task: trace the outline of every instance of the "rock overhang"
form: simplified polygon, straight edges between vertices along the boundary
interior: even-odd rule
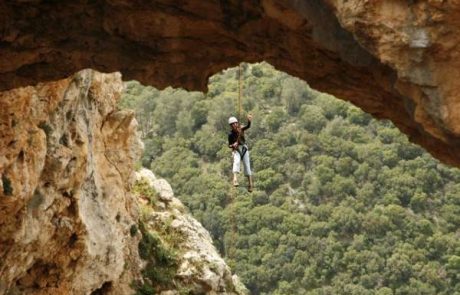
[[[390,119],[414,142],[420,144],[440,160],[456,166],[460,165],[459,149],[460,121],[456,106],[460,103],[457,92],[459,85],[455,78],[459,71],[458,38],[460,6],[450,1],[409,2],[405,1],[375,1],[301,0],[221,1],[209,2],[192,0],[176,1],[135,1],[113,0],[58,2],[58,1],[4,2],[0,4],[0,91],[62,78],[84,68],[92,68],[104,72],[121,71],[125,80],[135,79],[160,88],[170,86],[206,91],[207,79],[214,73],[242,62],[267,61],[278,69],[307,81],[313,87],[349,101],[376,117]]]

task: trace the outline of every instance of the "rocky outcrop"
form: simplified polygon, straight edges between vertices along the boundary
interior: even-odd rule
[[[460,148],[458,143],[460,132],[460,117],[457,111],[459,83],[457,79],[460,60],[458,47],[460,5],[455,1],[402,1],[324,0],[198,1],[140,1],[110,0],[58,2],[34,0],[17,2],[0,2],[0,91],[43,81],[65,77],[83,68],[92,68],[107,72],[121,71],[126,79],[133,79],[162,88],[169,85],[184,87],[191,90],[205,90],[208,77],[220,70],[237,64],[242,61],[253,62],[265,60],[277,68],[307,81],[313,87],[350,101],[377,117],[390,119],[415,142],[420,144],[444,162],[460,166]]]
[[[138,238],[129,236],[129,228],[137,222],[137,206],[129,191],[129,185],[132,181],[134,161],[140,156],[141,144],[136,133],[136,121],[132,112],[117,111],[116,102],[120,95],[123,85],[119,74],[101,74],[87,69],[65,80],[3,92],[0,96],[0,174],[2,178],[0,185],[0,294],[88,294],[96,290],[112,291],[113,294],[130,294],[129,284],[141,272],[135,268],[140,263],[137,252]]]
[[[195,220],[185,213],[185,208],[174,196],[170,185],[164,179],[157,179],[147,169],[139,172],[158,192],[158,201],[153,206],[132,192],[136,176],[133,165],[139,158],[143,147],[136,130],[137,124],[132,111],[119,111],[116,106],[123,87],[120,74],[103,74],[90,70],[84,70],[64,80],[2,92],[0,100],[0,294],[134,294],[137,281],[142,283],[146,266],[152,272],[162,275],[159,257],[168,260],[157,244],[152,244],[151,233],[164,239],[166,230],[171,230],[179,240],[168,240],[176,251],[179,263],[172,261],[178,273],[154,284],[153,288],[166,287],[163,294],[178,294],[186,289],[198,294],[243,294],[244,290],[214,248],[208,232]],[[139,235],[139,226],[144,230]],[[144,260],[155,262],[149,265]]]
[[[454,1],[343,1],[327,0],[342,27],[349,31],[362,47],[380,62],[391,68],[395,75],[393,82],[383,78],[379,84],[391,82],[383,86],[386,90],[398,94],[401,106],[397,107],[402,110],[399,117],[385,109],[380,116],[392,119],[414,141],[424,146],[437,157],[459,167],[460,162],[458,156],[459,148],[458,141],[460,134],[460,114],[457,110],[460,103],[459,89],[460,85],[456,78],[460,73],[460,36],[460,4]],[[411,120],[411,124],[407,124],[407,117]],[[359,101],[351,100],[359,105]],[[368,109],[364,104],[364,110]]]
[[[232,275],[230,270],[215,248],[210,235],[201,224],[189,215],[181,202],[173,196],[173,192],[168,182],[163,179],[158,179],[150,170],[142,169],[137,174],[136,186],[146,185],[148,188],[138,189],[136,194],[140,199],[143,214],[141,218],[147,231],[159,237],[164,247],[171,248],[175,250],[174,267],[169,282],[163,286],[157,287],[156,293],[163,294],[182,294],[178,290],[187,290],[186,294],[248,294],[247,290],[240,282],[236,275]],[[153,192],[149,196],[148,189],[153,187]]]

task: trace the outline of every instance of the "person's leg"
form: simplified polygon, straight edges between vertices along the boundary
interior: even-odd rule
[[[243,159],[244,174],[247,176],[251,176],[252,174],[252,173],[250,165],[249,151],[247,150],[244,155],[242,161]]]
[[[244,155],[243,160],[244,172],[248,179],[248,191],[251,192],[253,191],[253,180],[252,173],[250,165],[250,161],[249,152],[248,149]]]
[[[233,166],[232,170],[233,174],[233,184],[234,186],[238,186],[239,185],[237,176],[240,171],[240,167],[241,157],[238,151],[234,151],[232,152],[233,158]]]

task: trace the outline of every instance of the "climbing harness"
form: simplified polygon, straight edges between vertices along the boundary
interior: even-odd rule
[[[244,156],[248,150],[247,146],[246,145],[242,145],[242,149],[241,151],[237,148],[236,150],[240,155],[242,161]]]

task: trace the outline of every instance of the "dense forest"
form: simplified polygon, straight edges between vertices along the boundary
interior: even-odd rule
[[[241,176],[239,189],[231,186],[231,152],[227,146],[228,116],[237,115],[238,68],[229,69],[210,78],[208,94],[168,88],[161,91],[129,81],[120,107],[135,109],[146,151],[140,163],[170,182],[177,196],[184,202],[191,212],[210,232],[218,249],[253,294],[460,294],[460,171],[441,164],[418,146],[412,144],[389,122],[375,120],[352,105],[311,89],[306,83],[277,71],[270,64],[244,64],[243,75],[242,122],[249,112],[254,116],[252,127],[246,132],[255,179],[255,191],[249,194],[244,187],[245,179]]]

